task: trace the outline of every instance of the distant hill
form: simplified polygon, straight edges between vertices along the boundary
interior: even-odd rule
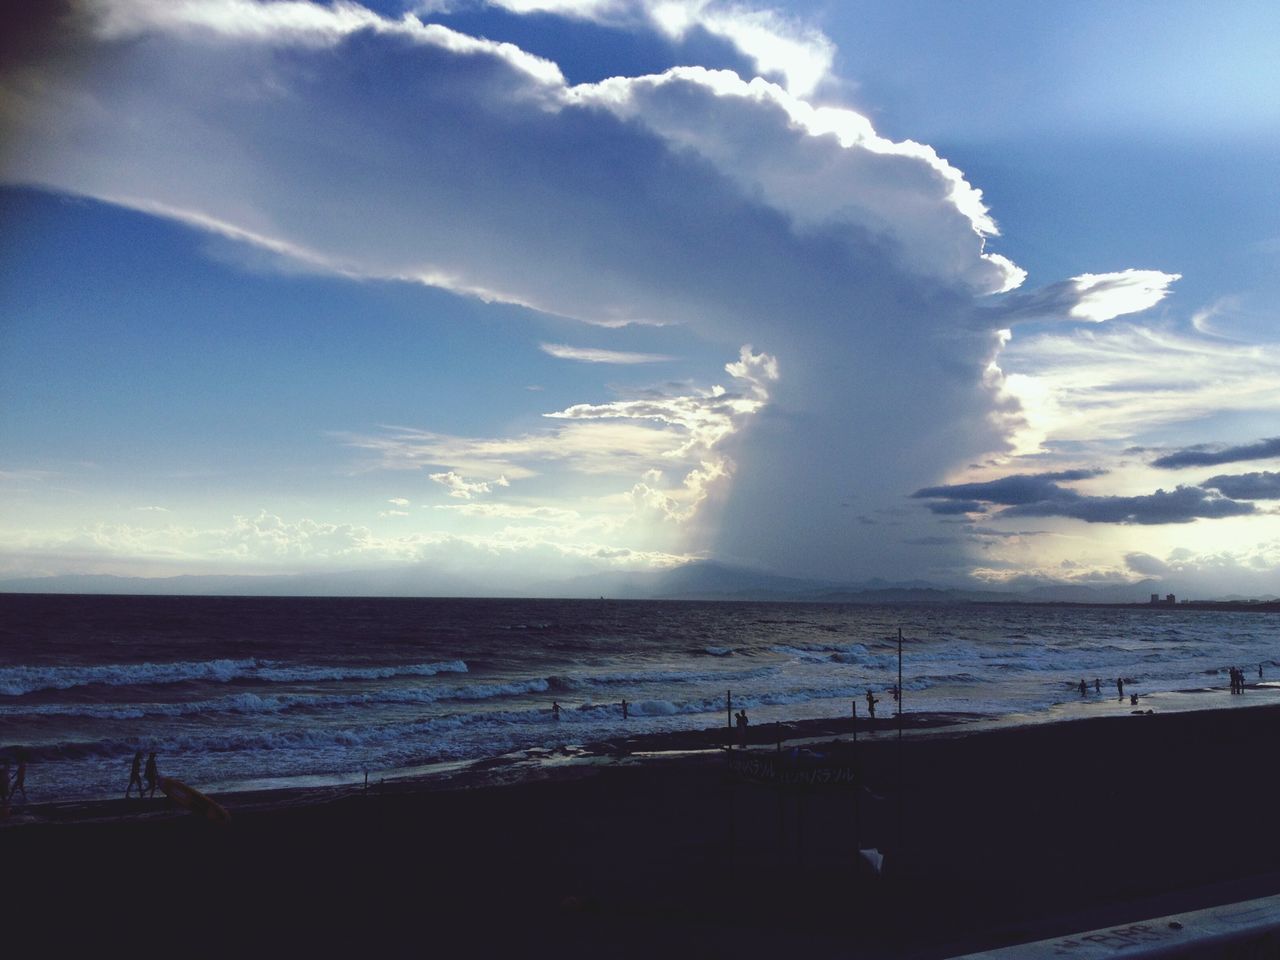
[[[570,597],[602,596],[629,599],[766,599],[779,600],[803,598],[822,587],[836,585],[788,577],[707,561],[697,561],[666,570],[641,572],[611,572],[578,577],[563,581],[546,581],[535,586],[537,594]]]
[[[1157,581],[1113,585],[1037,584],[1003,590],[950,587],[919,580],[892,582],[881,579],[853,582],[798,578],[711,561],[698,561],[662,571],[600,573],[568,579],[515,584],[503,590],[419,565],[367,571],[257,576],[181,576],[150,578],[103,575],[70,575],[0,581],[0,592],[169,595],[487,597],[540,597],[638,599],[738,600],[886,604],[943,604],[997,602],[1145,603],[1152,593],[1167,593]]]
[[[614,598],[789,601],[881,604],[904,603],[1029,602],[1144,603],[1160,586],[1153,581],[1098,587],[1075,585],[1042,585],[1020,590],[991,590],[944,587],[927,581],[892,582],[880,579],[848,583],[787,577],[710,561],[698,561],[665,571],[597,574],[560,582],[539,584],[538,593],[572,597],[606,596]]]

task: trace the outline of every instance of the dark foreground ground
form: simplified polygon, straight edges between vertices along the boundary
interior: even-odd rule
[[[563,957],[945,956],[1280,891],[1279,708],[1262,707],[1216,712],[1120,717],[902,741],[901,845],[897,802],[899,745],[890,733],[827,753],[829,763],[861,767],[867,792],[843,785],[794,789],[733,781],[723,756],[646,763],[505,786],[449,790],[408,787],[291,806],[250,797],[227,798],[234,820],[224,827],[188,816],[123,817],[97,822],[12,823],[0,830],[5,939],[53,948],[68,938],[148,952],[156,942],[208,954],[318,950],[324,953]],[[858,845],[887,852],[885,876],[858,869]]]

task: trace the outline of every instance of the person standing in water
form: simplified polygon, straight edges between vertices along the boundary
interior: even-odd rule
[[[156,753],[153,751],[149,753],[146,763],[144,773],[147,789],[147,796],[153,796],[159,779],[156,757]]]
[[[1117,678],[1116,683],[1119,699],[1123,701],[1124,695],[1124,682],[1123,678]]]
[[[136,751],[132,762],[130,778],[125,797],[129,798],[132,789],[136,785],[138,789],[140,799],[144,794],[144,789],[141,775],[142,765],[142,751]]]
[[[24,754],[20,754],[18,758],[16,772],[12,785],[8,793],[9,800],[15,797],[20,790],[25,802],[27,799],[25,788],[26,764],[26,759]]]
[[[553,701],[552,708],[551,707],[553,720],[558,721],[560,720],[560,707],[557,701]]]

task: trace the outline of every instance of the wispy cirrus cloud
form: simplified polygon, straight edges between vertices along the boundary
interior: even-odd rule
[[[577,347],[563,344],[543,343],[539,346],[543,352],[556,358],[591,363],[614,364],[618,365],[645,364],[670,361],[675,358],[668,355],[621,351],[599,348]]]
[[[1280,347],[1264,344],[1245,344],[1192,335],[1162,326],[1129,323],[1069,331],[1042,331],[1026,337],[1015,335],[1000,353],[1000,389],[1017,403],[1017,417],[1012,428],[1018,450],[1031,453],[1051,442],[1058,445],[1078,441],[1119,441],[1128,443],[1168,425],[1193,422],[1226,411],[1280,410]],[[1210,465],[1213,452],[1199,449],[1187,452],[1201,460],[1184,465]],[[1167,466],[1163,457],[1152,465]]]

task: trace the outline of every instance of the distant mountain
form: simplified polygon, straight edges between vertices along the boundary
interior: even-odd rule
[[[921,580],[893,582],[878,578],[853,583],[787,577],[710,561],[696,561],[662,572],[596,574],[561,582],[540,584],[537,593],[569,597],[605,596],[615,598],[790,601],[882,604],[903,603],[1029,602],[1130,603],[1146,601],[1160,586],[1150,580],[1135,584],[1098,587],[1074,585],[1039,585],[1019,590],[993,590],[947,587]]]
[[[893,582],[878,578],[856,583],[789,577],[712,561],[699,561],[662,571],[600,573],[563,580],[518,584],[503,590],[418,565],[368,571],[258,576],[181,576],[149,578],[102,575],[72,575],[0,581],[0,592],[170,595],[481,597],[506,596],[584,598],[790,601],[880,604],[937,604],[1009,602],[1142,603],[1153,593],[1166,593],[1157,581],[1101,586],[1037,583],[1006,590],[955,588],[918,580]]]
[[[565,581],[544,582],[536,586],[537,594],[570,597],[601,596],[630,599],[798,599],[824,587],[836,586],[816,581],[789,577],[707,561],[696,561],[666,570],[643,572],[614,572],[582,576]]]

